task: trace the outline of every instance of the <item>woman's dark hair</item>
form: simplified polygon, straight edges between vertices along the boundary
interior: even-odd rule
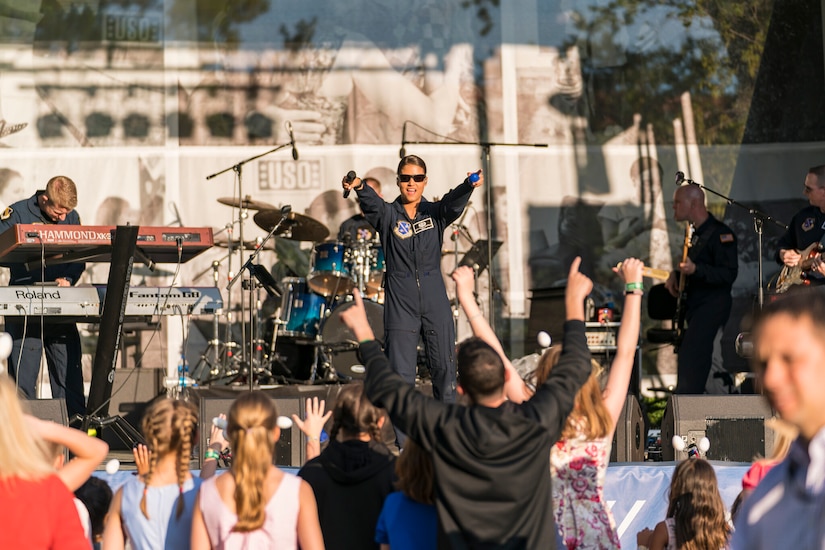
[[[397,174],[400,175],[403,167],[407,165],[413,165],[418,166],[422,168],[425,174],[427,173],[426,163],[420,157],[413,155],[407,155],[401,159],[398,165],[397,170]]]

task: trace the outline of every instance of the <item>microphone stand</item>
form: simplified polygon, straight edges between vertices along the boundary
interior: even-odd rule
[[[254,320],[254,312],[252,306],[254,295],[254,281],[256,277],[253,267],[255,261],[268,241],[281,227],[287,218],[292,209],[290,205],[281,208],[281,217],[278,221],[272,228],[267,235],[250,255],[244,264],[240,267],[239,271],[226,286],[226,290],[231,290],[231,288],[243,274],[244,270],[249,270],[249,283],[248,288],[249,292],[250,314],[250,334],[249,359],[246,363],[249,387],[250,391],[254,390],[253,362],[255,354],[255,336],[257,335],[252,334],[252,329],[255,325]]]
[[[524,147],[547,148],[549,144],[543,143],[506,143],[481,141],[477,142],[451,141],[407,141],[405,135],[402,139],[401,151],[404,151],[407,144],[414,145],[470,145],[482,148],[482,167],[485,177],[486,224],[487,224],[486,236],[489,244],[493,242],[492,210],[493,201],[492,194],[493,189],[490,151],[492,147]],[[495,329],[495,316],[494,295],[496,287],[493,283],[492,266],[493,253],[492,247],[488,246],[488,256],[487,261],[491,280],[488,290],[489,305],[488,318],[491,326]]]
[[[686,183],[696,185],[702,189],[719,197],[726,201],[728,205],[736,206],[746,211],[753,217],[754,229],[757,235],[758,245],[758,291],[757,296],[759,309],[761,310],[764,304],[763,277],[763,260],[762,256],[763,236],[763,226],[765,221],[771,222],[784,230],[788,229],[787,225],[779,221],[767,214],[758,210],[747,206],[737,201],[698,182],[686,178],[682,181]]]
[[[238,196],[242,207],[244,199],[242,177],[242,168],[246,164],[292,145],[291,142],[278,145],[272,149],[241,161],[229,167],[207,176],[206,179],[209,180],[230,171],[234,171],[237,175],[238,187]],[[241,346],[242,354],[241,359],[243,363],[246,359],[246,336],[245,317],[246,305],[242,292],[241,294]],[[244,258],[244,252],[243,248],[244,238],[243,230],[244,226],[243,219],[245,208],[241,208],[241,216],[239,226],[240,260],[243,264]],[[231,288],[238,276],[244,271],[241,268],[238,273],[233,279],[227,287],[227,289]],[[231,230],[229,234],[230,250],[230,263],[231,261]],[[249,309],[252,310],[251,295],[250,297]],[[250,365],[250,379],[252,378]],[[228,323],[228,327],[231,327],[231,323]]]

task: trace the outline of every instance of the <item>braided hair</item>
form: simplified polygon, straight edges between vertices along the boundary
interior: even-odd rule
[[[146,501],[149,485],[159,460],[171,453],[175,453],[177,457],[177,480],[181,497],[177,501],[176,518],[180,517],[184,509],[183,486],[189,471],[189,462],[197,430],[198,414],[196,409],[190,402],[170,399],[160,399],[152,404],[147,410],[142,420],[141,429],[151,451],[150,456],[149,468],[144,477],[144,489],[140,504],[141,513],[149,520]]]

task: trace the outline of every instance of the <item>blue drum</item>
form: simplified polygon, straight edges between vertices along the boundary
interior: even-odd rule
[[[305,278],[285,278],[282,282],[284,288],[280,314],[283,322],[277,334],[301,339],[316,340],[319,333],[320,323],[326,307],[324,298],[310,291]]]
[[[346,295],[351,292],[355,285],[346,253],[347,249],[342,242],[328,241],[316,245],[311,256],[311,267],[308,282],[311,289],[317,293],[325,297]]]

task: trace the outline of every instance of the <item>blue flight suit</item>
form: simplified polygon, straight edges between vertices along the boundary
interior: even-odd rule
[[[45,318],[41,328],[41,317],[31,318],[6,316],[6,330],[13,338],[12,352],[8,360],[10,374],[16,381],[19,388],[28,399],[36,399],[35,387],[40,368],[42,350],[44,345],[49,372],[52,397],[65,399],[69,418],[76,414],[86,413],[81,362],[82,356],[80,336],[75,323]],[[38,197],[46,191],[39,190],[32,197],[16,202],[4,211],[0,217],[0,233],[18,224],[80,225],[79,215],[73,210],[67,214],[63,221],[53,222],[39,208]],[[9,286],[30,285],[43,281],[54,281],[59,278],[67,278],[74,286],[85,269],[85,263],[66,263],[47,266],[44,271],[38,268],[28,271],[23,264],[8,264],[11,274]],[[43,287],[46,292],[56,291],[61,287]]]
[[[361,208],[367,220],[379,233],[384,251],[386,269],[385,286],[384,335],[385,350],[392,368],[409,384],[415,384],[418,342],[423,339],[425,356],[432,380],[434,397],[445,402],[455,402],[456,373],[455,356],[455,329],[453,316],[441,270],[441,251],[445,229],[461,215],[474,189],[468,179],[446,194],[440,201],[430,202],[422,197],[414,220],[409,220],[400,197],[391,203],[385,202],[369,185],[364,185],[357,192]]]
[[[687,325],[678,353],[677,369],[678,377],[675,394],[703,394],[712,365],[714,342],[718,332],[727,322],[732,304],[731,288],[738,274],[737,240],[731,229],[710,214],[708,219],[695,229],[693,245],[687,254],[696,265],[696,271],[686,278],[685,320]]]

